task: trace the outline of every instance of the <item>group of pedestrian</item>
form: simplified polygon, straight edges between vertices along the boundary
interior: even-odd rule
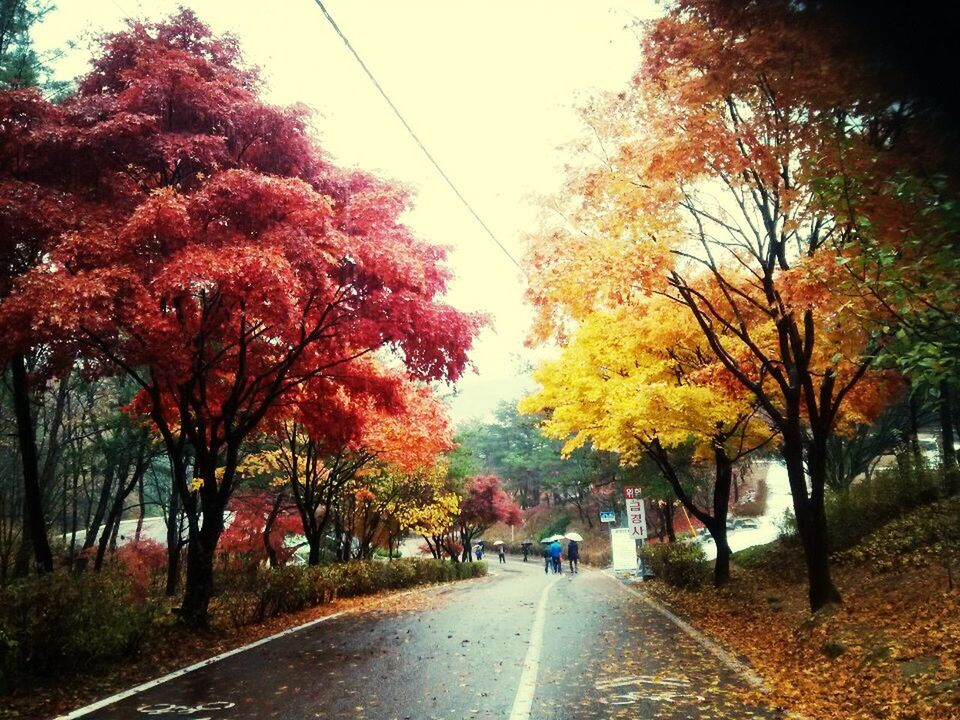
[[[552,572],[560,575],[563,571],[563,549],[558,539],[556,539],[545,545],[543,550],[544,568],[545,574]],[[571,539],[568,543],[566,554],[571,574],[578,574],[579,564],[579,545],[577,541]],[[474,548],[474,553],[477,561],[482,560],[485,552],[484,544],[481,540]],[[499,542],[497,545],[499,564],[506,564],[505,544]],[[529,543],[524,543],[522,547],[523,561],[528,562]]]
[[[484,545],[482,541],[475,546],[474,551],[477,562],[483,560],[484,549]],[[506,564],[505,551],[505,547],[502,543],[497,545],[499,562],[501,564]]]
[[[562,567],[563,557],[563,549],[558,539],[545,546],[543,552],[545,575],[552,570],[554,574],[561,574],[563,571]],[[579,544],[575,541],[570,539],[567,549],[567,557],[569,564],[571,574],[578,573],[579,561]]]

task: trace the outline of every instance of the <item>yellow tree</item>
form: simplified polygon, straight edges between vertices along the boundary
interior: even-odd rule
[[[447,468],[443,463],[405,468],[395,464],[374,466],[359,473],[352,483],[355,491],[346,493],[344,497],[360,555],[368,554],[372,546],[385,545],[392,551],[398,538],[404,533],[411,531],[428,539],[428,545],[439,549],[433,554],[439,558],[442,542],[458,512],[461,498],[447,487]],[[441,542],[433,541],[439,537]]]
[[[548,414],[542,430],[553,438],[568,438],[565,453],[589,441],[596,449],[619,453],[625,463],[637,462],[642,454],[654,461],[682,504],[706,526],[716,543],[715,585],[723,585],[729,578],[730,549],[726,538],[726,521],[735,463],[771,439],[770,428],[756,417],[756,402],[716,361],[690,317],[678,312],[677,303],[658,295],[636,305],[588,314],[558,358],[541,366],[534,375],[542,389],[520,403],[522,411]],[[671,451],[692,444],[699,460],[712,462],[714,470],[710,512],[701,508],[680,478]]]

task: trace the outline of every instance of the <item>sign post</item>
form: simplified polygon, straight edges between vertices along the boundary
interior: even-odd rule
[[[634,542],[639,541],[641,549],[647,537],[647,530],[645,514],[645,503],[642,496],[642,488],[634,486],[624,487],[628,528],[631,538]],[[645,574],[642,557],[637,553],[638,558],[637,567],[642,581]]]

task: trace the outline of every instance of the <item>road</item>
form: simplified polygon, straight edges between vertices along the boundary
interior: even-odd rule
[[[506,565],[491,564],[492,577],[418,591],[414,604],[401,594],[369,612],[344,614],[245,651],[79,716],[92,719],[159,720],[188,717],[198,720],[286,719],[419,720],[527,720],[585,720],[619,718],[689,719],[775,717],[739,704],[733,690],[744,685],[741,678],[677,625],[599,571],[582,571],[576,575],[544,575],[541,564],[511,558]]]

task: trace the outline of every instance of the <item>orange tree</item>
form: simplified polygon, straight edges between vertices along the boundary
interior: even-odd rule
[[[861,251],[851,241],[863,224],[824,191],[824,176],[834,185],[869,176],[872,183],[860,185],[877,217],[892,214],[903,203],[880,190],[880,177],[892,178],[898,165],[885,154],[883,138],[899,120],[898,108],[863,91],[870,83],[855,63],[834,53],[829,38],[809,32],[793,3],[757,2],[740,12],[717,0],[682,0],[671,4],[667,15],[646,27],[643,62],[631,88],[588,109],[585,115],[593,127],[600,163],[573,173],[563,198],[552,203],[558,219],[534,241],[529,256],[531,298],[539,311],[533,337],[565,339],[571,329],[595,310],[635,306],[652,293],[665,296],[692,319],[717,363],[753,399],[763,417],[779,435],[808,572],[811,609],[841,599],[830,577],[824,498],[826,445],[844,415],[868,417],[890,397],[887,376],[872,367],[879,350],[889,340],[880,322],[887,312],[868,282],[846,283],[846,264]]]

